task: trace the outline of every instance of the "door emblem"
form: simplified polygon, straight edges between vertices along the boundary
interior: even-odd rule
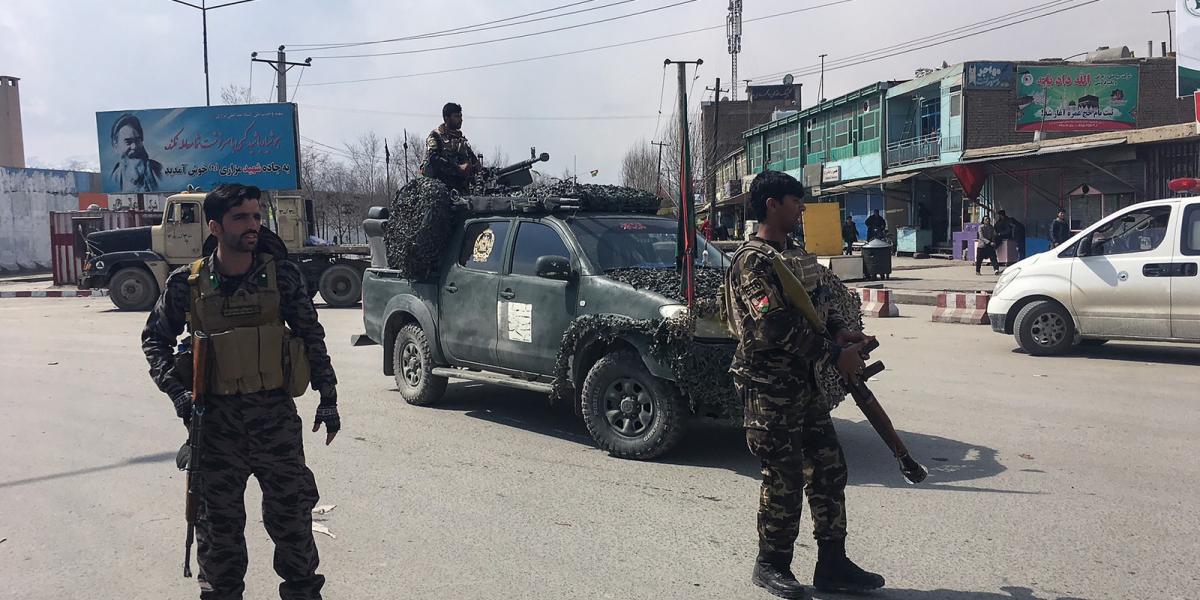
[[[495,236],[492,230],[489,228],[479,234],[474,243],[473,250],[472,261],[480,263],[485,263],[489,260],[494,248]]]

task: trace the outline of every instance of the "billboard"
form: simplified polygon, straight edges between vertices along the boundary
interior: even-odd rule
[[[795,85],[761,85],[759,86],[748,86],[749,95],[752,101],[772,100],[795,100]]]
[[[205,191],[222,183],[240,183],[257,186],[265,190],[299,189],[299,169],[296,104],[286,103],[261,104],[98,112],[96,116],[103,191],[107,193],[170,193],[183,191],[190,185]]]
[[[1012,88],[1014,75],[1014,63],[998,62],[972,62],[967,64],[965,88],[975,90],[1006,90]]]
[[[1042,130],[1053,132],[1090,132],[1135,129],[1139,84],[1139,71],[1137,66],[1081,65],[1022,65],[1017,67],[1017,98],[1016,131],[1027,132]]]
[[[1177,0],[1175,45],[1177,45],[1177,96],[1182,97],[1190,95],[1200,89],[1200,0]]]

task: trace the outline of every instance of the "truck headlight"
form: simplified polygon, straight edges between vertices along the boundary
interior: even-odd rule
[[[1014,280],[1020,272],[1022,268],[1016,267],[1005,270],[997,282],[992,294],[996,296],[1000,294],[1002,290]]]
[[[682,318],[682,317],[686,316],[687,310],[686,305],[676,304],[672,304],[670,305],[664,305],[659,308],[660,316],[666,319]]]

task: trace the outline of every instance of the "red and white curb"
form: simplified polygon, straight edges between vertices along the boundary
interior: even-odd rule
[[[938,302],[932,317],[932,321],[936,322],[985,325],[990,323],[987,313],[987,306],[992,293],[940,293],[938,297]]]
[[[859,288],[858,291],[861,301],[861,309],[864,316],[883,318],[900,316],[899,308],[892,300],[892,290],[875,288]]]
[[[71,298],[106,297],[109,295],[107,290],[96,289],[98,290],[44,290],[22,291],[0,291],[0,298]]]

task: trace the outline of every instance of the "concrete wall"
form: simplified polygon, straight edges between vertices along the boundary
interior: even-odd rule
[[[51,267],[51,253],[49,215],[51,211],[66,211],[77,210],[79,201],[77,179],[91,174],[60,171],[0,167],[0,271],[47,270]]]
[[[1176,98],[1175,58],[1150,58],[1096,61],[1090,64],[1139,65],[1139,94],[1137,112],[1137,128],[1144,128],[1189,122],[1195,117],[1191,99]],[[1016,131],[1016,86],[1008,90],[966,90],[964,100],[965,130],[964,134],[965,148],[970,149],[1008,145],[1033,141],[1033,133]],[[1071,137],[1095,132],[1082,132],[1078,134],[1049,132],[1047,138]],[[1021,63],[1032,65],[1051,65],[1060,63]]]

